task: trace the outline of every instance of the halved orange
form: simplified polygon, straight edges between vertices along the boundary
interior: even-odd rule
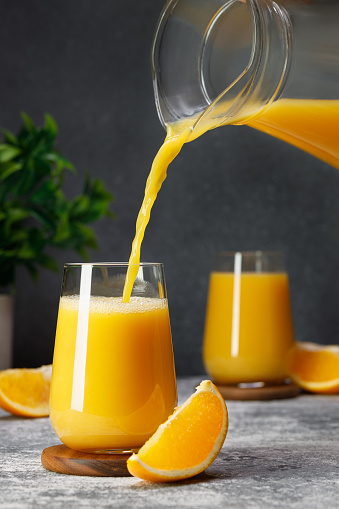
[[[133,454],[127,461],[127,466],[130,473],[135,476],[145,480],[159,482],[170,482],[191,477],[205,470],[216,458],[225,440],[228,427],[228,414],[225,402],[215,385],[210,381],[203,381],[197,388],[195,392],[182,406],[178,407],[165,423],[161,424],[157,430],[152,436],[142,447],[137,454]]]
[[[20,368],[22,369],[11,369],[0,371],[0,407],[9,412],[15,415],[29,417],[43,417],[49,415],[49,405],[50,385],[52,369],[52,364],[33,369]]]
[[[311,392],[325,394],[332,394],[339,393],[339,346],[333,345],[327,346],[306,342],[296,342],[288,354],[287,359],[287,368],[288,374],[293,381],[301,388]]]

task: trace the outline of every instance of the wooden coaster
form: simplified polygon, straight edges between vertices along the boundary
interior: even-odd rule
[[[295,384],[286,384],[249,388],[245,388],[233,386],[229,386],[217,385],[218,388],[225,400],[269,400],[291,398],[298,396],[299,392],[299,389]]]
[[[41,461],[43,466],[48,470],[59,473],[65,474],[85,476],[125,477],[130,476],[127,467],[127,460],[132,454],[94,454],[79,452],[71,449],[63,445],[55,445],[44,449],[41,455]]]

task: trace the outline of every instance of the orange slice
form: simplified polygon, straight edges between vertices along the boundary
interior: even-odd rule
[[[52,369],[52,365],[49,365],[34,369],[11,369],[0,371],[0,407],[14,415],[30,417],[43,417],[49,415],[49,406],[50,384]]]
[[[313,343],[299,343],[297,342],[290,351],[287,358],[287,370],[290,377],[298,386],[307,391],[324,394],[330,394],[339,393],[339,346],[326,346]]]
[[[145,480],[159,482],[170,482],[191,477],[205,470],[216,458],[225,440],[228,427],[228,414],[225,402],[218,390],[211,381],[203,381],[197,388],[195,393],[169,417],[165,423],[161,424],[155,433],[143,446],[137,454],[133,454],[127,461],[127,466],[130,473],[135,476]]]

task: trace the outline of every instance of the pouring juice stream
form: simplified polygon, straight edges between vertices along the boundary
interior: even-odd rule
[[[339,145],[337,141],[339,133],[339,100],[317,100],[281,99],[265,109],[262,114],[246,119],[242,123],[276,137],[293,145],[313,155],[339,169]],[[137,276],[141,245],[146,227],[149,221],[152,207],[163,182],[166,178],[168,166],[179,153],[184,144],[197,138],[207,131],[215,127],[215,123],[207,120],[194,128],[197,121],[197,116],[167,126],[167,135],[154,160],[146,185],[144,198],[136,223],[136,234],[133,242],[123,296],[123,302],[129,302],[134,282]],[[232,124],[232,119],[229,120],[228,124]]]
[[[147,180],[144,198],[137,218],[136,227],[136,234],[132,246],[123,294],[122,302],[128,303],[130,298],[134,282],[137,276],[139,266],[141,245],[146,227],[149,221],[151,210],[162,184],[166,177],[168,166],[178,154],[190,134],[193,125],[193,121],[187,121],[168,127],[167,131],[167,135],[163,144],[160,148],[153,162],[150,173]]]

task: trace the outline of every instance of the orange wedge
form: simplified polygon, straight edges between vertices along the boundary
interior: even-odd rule
[[[43,417],[49,415],[49,406],[50,384],[52,369],[52,365],[49,365],[34,369],[11,369],[0,371],[0,407],[9,412],[15,415],[29,417]]]
[[[339,346],[326,346],[313,343],[305,343],[297,342],[290,351],[287,358],[287,370],[290,377],[299,387],[311,392],[323,394],[332,394],[339,393]]]
[[[228,427],[228,414],[225,402],[218,390],[211,381],[203,381],[197,388],[195,392],[182,406],[178,407],[165,423],[161,424],[157,430],[152,436],[142,447],[137,454],[133,454],[127,461],[127,466],[130,473],[135,476],[145,480],[157,482],[170,482],[189,478],[205,470],[216,458],[225,440]]]

